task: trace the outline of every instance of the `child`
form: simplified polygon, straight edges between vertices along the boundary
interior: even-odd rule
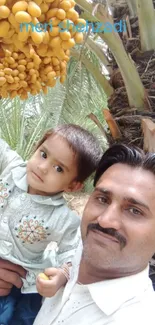
[[[101,150],[99,144],[92,134],[78,126],[70,124],[60,126],[53,130],[48,131],[40,141],[33,155],[28,162],[24,162],[20,156],[15,152],[2,140],[0,140],[0,205],[1,212],[0,219],[0,258],[6,259],[16,264],[23,266],[27,271],[26,279],[23,279],[23,286],[21,290],[14,287],[11,292],[7,297],[0,297],[0,324],[11,325],[28,325],[33,324],[34,319],[41,306],[41,297],[37,292],[35,283],[37,275],[46,268],[52,266],[54,271],[53,278],[53,284],[55,291],[65,284],[68,276],[67,271],[67,263],[70,263],[78,243],[78,229],[80,221],[78,216],[68,208],[63,197],[63,192],[70,192],[80,190],[84,182],[96,168],[101,156]],[[50,243],[51,247],[49,250],[45,248]]]

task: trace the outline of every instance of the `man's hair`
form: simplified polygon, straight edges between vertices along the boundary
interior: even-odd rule
[[[155,175],[155,153],[146,153],[145,155],[144,151],[136,147],[123,144],[114,144],[104,153],[101,159],[96,172],[94,180],[94,186],[96,186],[96,184],[102,175],[108,168],[117,163],[125,164],[134,167],[140,167],[151,172]]]
[[[96,137],[88,131],[77,125],[71,124],[64,124],[52,129],[48,130],[37,144],[37,145],[35,149],[36,150],[44,143],[47,138],[52,135],[58,135],[62,137],[62,138],[66,140],[70,148],[72,149],[76,156],[78,173],[77,180],[81,182],[84,182],[96,169],[103,153],[103,151]]]

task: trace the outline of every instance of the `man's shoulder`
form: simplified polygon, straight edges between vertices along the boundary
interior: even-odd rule
[[[155,309],[155,293],[151,287],[142,294],[143,295],[137,296],[123,304],[120,309],[116,312],[114,325],[122,325],[125,323],[126,325],[137,324],[145,325],[151,323],[149,324],[153,324],[155,320],[154,307]]]
[[[150,287],[152,288],[148,288],[150,289],[145,291],[143,296],[141,300],[140,299],[140,304],[142,308],[143,312],[142,311],[142,315],[147,316],[149,320],[149,316],[151,321],[152,319],[152,322],[154,318],[155,319],[154,311],[155,305],[155,290],[154,292],[153,287]]]

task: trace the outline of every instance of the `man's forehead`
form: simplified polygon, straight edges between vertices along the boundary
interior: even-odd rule
[[[132,182],[131,175],[135,176],[134,177],[134,179],[139,180],[146,182],[148,181],[148,177],[155,185],[155,176],[151,171],[143,169],[142,167],[138,167],[132,166],[125,164],[120,163],[116,163],[108,168],[100,177],[97,183],[97,184],[102,182],[103,181],[108,179],[110,180],[114,180],[119,177],[119,181],[122,182],[126,180],[127,179],[129,183],[130,179]]]
[[[108,193],[120,192],[123,196],[135,197],[136,194],[137,197],[141,196],[141,197],[145,196],[150,197],[150,195],[155,198],[155,176],[149,171],[145,170],[140,167],[134,167],[123,164],[118,163],[108,168],[102,175],[99,179],[96,185],[96,188]]]

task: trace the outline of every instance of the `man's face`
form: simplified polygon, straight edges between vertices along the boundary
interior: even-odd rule
[[[131,167],[123,164],[115,164],[108,169],[101,177],[97,183],[96,187],[89,200],[85,208],[82,221],[82,235],[84,242],[84,255],[91,265],[100,271],[105,270],[109,270],[109,276],[111,271],[115,271],[115,274],[122,272],[122,274],[131,274],[143,270],[147,265],[155,250],[155,177],[151,172],[138,168]]]
[[[62,191],[66,191],[73,187],[76,183],[75,179],[77,176],[77,161],[74,153],[68,144],[66,140],[61,137],[57,135],[51,135],[36,151],[27,164],[27,180],[29,187],[29,193],[44,195],[54,194]]]

